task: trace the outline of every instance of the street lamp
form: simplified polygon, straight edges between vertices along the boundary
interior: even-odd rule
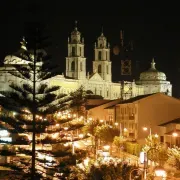
[[[175,146],[176,144],[176,138],[178,135],[178,133],[177,132],[173,132],[172,135],[174,137],[175,141]]]
[[[150,126],[149,130],[149,134],[151,138],[152,132],[151,127]],[[143,130],[146,131],[149,129],[147,128],[148,127],[143,127]]]
[[[119,124],[119,136],[121,136],[121,123],[115,122],[115,126],[118,126]]]
[[[156,158],[160,157],[159,156],[159,152],[155,147],[151,147],[147,152],[144,152],[144,180],[148,179],[147,178],[147,172],[148,166],[149,154],[152,150],[152,154],[159,157]]]

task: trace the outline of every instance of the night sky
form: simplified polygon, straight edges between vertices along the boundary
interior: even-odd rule
[[[162,15],[161,12],[155,13],[155,9],[148,9],[142,3],[142,7],[136,4],[138,8],[134,8],[128,9],[130,13],[113,13],[105,9],[105,13],[98,13],[97,15],[93,11],[88,11],[88,15],[84,15],[80,13],[83,8],[68,7],[64,8],[66,13],[62,12],[61,1],[51,1],[54,3],[39,0],[38,3],[32,5],[32,1],[25,0],[23,1],[4,1],[1,5],[0,18],[1,22],[0,35],[0,44],[1,42],[0,56],[1,62],[7,54],[11,54],[19,49],[20,45],[19,43],[24,33],[24,23],[31,21],[35,18],[40,20],[47,25],[52,44],[52,53],[54,62],[56,62],[60,65],[61,73],[65,71],[65,58],[67,54],[67,39],[74,27],[75,20],[78,20],[78,28],[85,40],[85,55],[87,58],[87,71],[92,71],[92,61],[94,57],[94,44],[101,31],[103,25],[104,34],[107,38],[112,48],[120,43],[120,30],[123,29],[125,34],[125,42],[134,41],[134,50],[132,54],[133,69],[133,73],[137,75],[138,73],[147,70],[150,66],[150,62],[154,56],[157,69],[166,73],[168,79],[173,85],[173,96],[180,97],[180,83],[179,79],[180,75],[180,21],[178,16]],[[120,74],[120,60],[118,56],[116,56],[111,53],[113,76],[113,81],[118,81],[124,79]],[[135,11],[141,12],[143,13],[135,13]],[[71,9],[75,10],[71,13]],[[107,15],[109,14],[115,14],[113,15]]]

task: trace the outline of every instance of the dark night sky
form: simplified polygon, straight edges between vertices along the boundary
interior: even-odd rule
[[[61,1],[52,1],[51,5],[49,0],[48,2],[39,0],[36,4],[38,11],[32,11],[32,1],[25,0],[23,1],[5,1],[1,4],[0,17],[1,22],[0,35],[0,44],[1,42],[0,57],[2,62],[6,54],[10,54],[18,50],[20,45],[19,42],[24,33],[24,23],[32,21],[35,16],[48,25],[48,29],[53,42],[53,58],[61,67],[63,72],[65,69],[65,57],[67,54],[67,39],[73,29],[75,20],[77,20],[79,29],[85,39],[85,55],[87,58],[87,69],[91,71],[92,64],[94,43],[101,32],[101,27],[103,26],[105,35],[108,39],[112,47],[119,43],[119,33],[122,28],[125,33],[125,41],[133,40],[134,44],[134,50],[132,59],[133,63],[139,62],[140,71],[146,70],[150,65],[152,57],[155,57],[156,65],[157,69],[166,73],[167,77],[173,84],[173,95],[180,98],[180,84],[179,80],[180,74],[180,25],[180,21],[178,16],[163,15],[159,10],[155,9],[147,8],[141,3],[142,7],[136,4],[137,8],[135,7],[126,9],[125,13],[116,13],[116,15],[108,9],[103,11],[107,13],[100,13],[96,14],[93,10],[88,12],[89,15],[80,14],[83,7],[79,8],[71,7],[64,8],[66,13],[62,12]],[[123,80],[120,74],[120,62],[117,56],[112,55],[111,58],[113,65],[113,81]],[[71,13],[71,9],[77,10]],[[136,13],[137,11],[142,13]],[[113,14],[115,15],[109,15],[107,14]]]

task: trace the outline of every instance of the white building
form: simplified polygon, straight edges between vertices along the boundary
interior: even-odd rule
[[[152,59],[151,66],[147,71],[141,73],[140,76],[140,80],[136,81],[136,84],[139,85],[143,85],[144,89],[144,94],[150,94],[159,92],[163,92],[167,94],[168,95],[172,96],[172,86],[169,81],[166,81],[166,77],[165,73],[161,72],[156,69],[154,59]]]
[[[84,86],[85,90],[91,90],[94,94],[103,96],[105,100],[106,99],[116,99],[120,98],[127,99],[140,95],[147,94],[154,92],[167,92],[167,89],[170,96],[171,94],[171,86],[170,82],[166,81],[166,77],[163,73],[163,79],[159,78],[159,76],[161,73],[154,69],[153,73],[157,75],[157,79],[152,80],[152,78],[146,79],[142,72],[140,77],[140,81],[126,82],[122,84],[120,83],[112,83],[112,62],[110,58],[110,45],[107,41],[107,39],[102,32],[98,38],[95,44],[94,53],[93,70],[92,74],[86,73],[86,58],[84,54],[84,38],[81,37],[81,34],[78,30],[76,26],[72,32],[71,31],[71,36],[68,40],[68,54],[66,58],[66,74],[58,75],[48,80],[48,85],[57,85],[61,86],[59,93],[69,93],[76,90],[81,86]],[[5,56],[4,65],[0,70],[0,90],[4,90],[8,89],[9,82],[20,82],[15,78],[7,72],[12,69],[12,64],[20,64],[24,65],[23,59],[16,57],[16,55],[10,56]],[[25,43],[21,42],[22,45],[20,51],[26,51]],[[152,75],[152,71],[148,72],[144,74],[150,73],[150,78]]]

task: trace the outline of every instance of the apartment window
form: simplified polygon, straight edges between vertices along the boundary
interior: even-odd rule
[[[133,113],[129,115],[129,120],[134,120],[134,114]]]
[[[164,140],[164,136],[160,136],[160,142],[162,142],[163,144]]]

